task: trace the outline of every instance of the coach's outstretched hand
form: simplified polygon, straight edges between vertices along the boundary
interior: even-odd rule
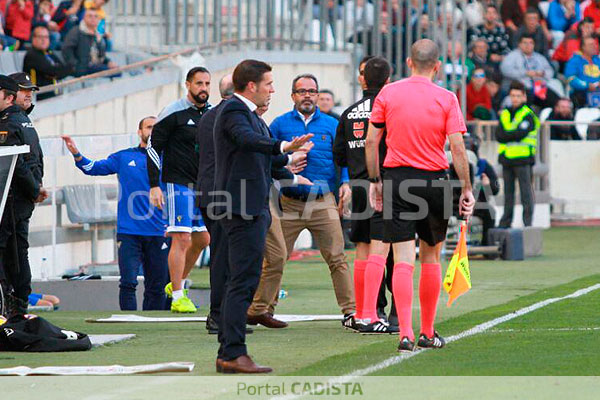
[[[160,187],[152,187],[150,190],[149,196],[150,202],[151,205],[158,208],[162,210],[164,205],[164,196],[162,191]]]
[[[382,212],[383,206],[383,200],[382,181],[374,183],[375,182],[370,182],[369,193],[369,198],[371,206],[374,210],[378,212]]]
[[[311,133],[296,137],[290,142],[284,141],[283,149],[283,152],[294,152],[302,148],[305,144],[309,142],[310,140],[314,135]]]
[[[471,190],[463,190],[459,199],[460,215],[464,217],[469,217],[473,214],[475,203],[475,199]]]
[[[60,137],[64,140],[65,145],[71,154],[75,155],[79,153],[79,151],[74,140],[69,136],[67,135],[63,135]],[[81,160],[81,156],[80,156],[75,160],[77,161]]]

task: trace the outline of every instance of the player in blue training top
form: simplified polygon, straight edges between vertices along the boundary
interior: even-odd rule
[[[140,140],[139,146],[119,151],[110,155],[106,159],[93,161],[81,155],[73,139],[66,135],[62,137],[68,150],[72,153],[78,168],[87,175],[98,176],[117,174],[119,182],[119,195],[117,219],[117,235],[119,266],[121,276],[119,300],[121,310],[136,310],[137,306],[136,295],[137,277],[141,265],[143,269],[145,289],[144,293],[143,310],[165,310],[166,298],[163,288],[169,282],[168,267],[168,258],[170,239],[165,237],[166,219],[161,211],[150,206],[149,197],[150,185],[147,172],[147,144],[156,120],[156,117],[146,117],[140,121],[138,129]]]

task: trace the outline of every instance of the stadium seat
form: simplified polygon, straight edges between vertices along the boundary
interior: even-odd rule
[[[577,131],[582,138],[587,138],[588,123],[594,121],[600,117],[600,110],[596,108],[582,108],[576,111],[574,120],[577,123],[576,126]]]
[[[558,96],[562,98],[567,97],[565,89],[563,83],[558,79],[549,79],[547,83],[548,88],[549,88],[555,92]]]
[[[550,2],[548,1],[541,1],[540,3],[539,1],[538,7],[544,19],[547,19],[550,5]]]
[[[16,72],[22,71],[22,69],[25,52],[0,52],[0,69],[3,74],[10,74]]]
[[[540,113],[539,118],[541,122],[542,122],[546,121],[552,111],[552,108],[548,107],[546,108],[544,108]]]
[[[71,222],[79,224],[93,224],[111,222],[116,221],[116,212],[110,206],[107,194],[105,188],[99,185],[71,185],[63,187],[63,192],[68,216]]]

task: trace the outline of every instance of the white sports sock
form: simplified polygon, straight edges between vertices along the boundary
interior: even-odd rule
[[[173,301],[176,301],[185,296],[183,290],[174,290],[172,295],[173,297]]]

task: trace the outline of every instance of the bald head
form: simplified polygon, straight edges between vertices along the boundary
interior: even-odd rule
[[[223,99],[228,99],[232,97],[234,92],[234,87],[233,83],[232,76],[231,74],[226,74],[228,75],[223,76],[219,82],[219,88],[220,94]]]
[[[419,72],[428,72],[434,69],[438,62],[439,58],[439,49],[435,42],[428,39],[422,39],[415,42],[412,46],[410,59],[412,62],[412,68]]]

